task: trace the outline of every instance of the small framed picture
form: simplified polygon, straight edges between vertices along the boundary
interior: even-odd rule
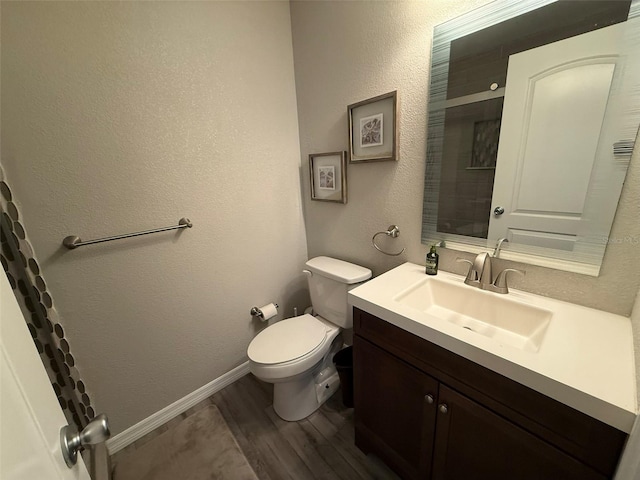
[[[348,106],[349,132],[349,161],[353,163],[377,161],[397,160],[397,92],[393,91],[370,99],[353,104]]]
[[[346,152],[336,152],[313,154],[309,154],[310,170],[311,194],[311,200],[334,202],[346,204],[347,200],[346,159]]]
[[[474,123],[473,142],[471,158],[469,166],[466,170],[477,169],[494,169],[496,168],[501,119],[488,120],[478,121]]]

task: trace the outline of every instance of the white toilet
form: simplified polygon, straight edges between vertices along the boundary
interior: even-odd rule
[[[347,302],[347,292],[372,276],[370,269],[329,257],[320,256],[309,260],[306,264],[308,269],[303,272],[307,274],[314,316],[306,314],[280,321],[266,328],[253,339],[248,348],[250,371],[259,379],[274,384],[274,410],[283,420],[296,421],[307,417],[322,405],[339,387],[339,379],[331,357],[342,348],[341,329],[353,327],[352,313]]]

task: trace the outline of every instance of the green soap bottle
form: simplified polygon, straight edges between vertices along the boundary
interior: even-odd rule
[[[426,256],[426,274],[431,275],[437,275],[438,270],[438,266],[439,256],[436,252],[436,246],[432,245],[429,252]]]

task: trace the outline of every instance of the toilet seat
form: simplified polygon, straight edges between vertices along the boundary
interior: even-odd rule
[[[273,365],[287,363],[311,354],[326,343],[327,336],[335,332],[337,327],[308,314],[283,320],[268,327],[256,336],[249,345],[247,352],[249,359],[253,362],[264,365]]]

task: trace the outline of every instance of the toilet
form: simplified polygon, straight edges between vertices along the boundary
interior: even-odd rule
[[[307,276],[314,315],[308,313],[281,321],[267,327],[252,340],[247,351],[250,370],[257,378],[274,385],[274,410],[283,420],[296,421],[305,418],[319,408],[339,387],[339,378],[332,361],[333,355],[343,347],[341,331],[353,327],[352,313],[347,302],[347,292],[370,278],[373,273],[369,269],[330,257],[320,256],[309,260],[306,264],[307,270],[302,270]]]

